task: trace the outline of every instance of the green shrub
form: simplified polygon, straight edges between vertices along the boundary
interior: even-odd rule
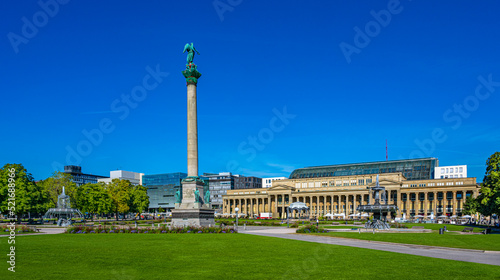
[[[303,226],[297,229],[296,233],[326,233],[327,231],[328,230],[321,229],[317,229],[319,228],[315,225],[310,225]]]
[[[155,227],[154,228],[148,227],[137,228],[133,227],[124,228],[120,228],[113,226],[96,226],[98,227],[89,226],[75,225],[67,228],[65,233],[72,234],[111,234],[118,233],[141,234],[152,234],[173,233],[177,234],[186,233],[196,234],[207,233],[237,233],[233,228],[227,227],[196,227],[192,226],[186,227],[173,227],[169,228],[164,225],[159,228]]]

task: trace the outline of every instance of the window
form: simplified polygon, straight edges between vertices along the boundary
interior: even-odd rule
[[[458,167],[455,167],[455,173],[458,173]]]
[[[461,174],[463,171],[463,167],[460,167],[459,169]]]
[[[453,168],[450,168],[450,173],[453,173]]]
[[[449,169],[447,167],[446,169],[446,173],[449,173]]]
[[[445,169],[443,168],[441,168],[441,174],[444,174],[445,173]]]

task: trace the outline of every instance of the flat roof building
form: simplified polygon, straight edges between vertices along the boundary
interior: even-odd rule
[[[262,178],[262,188],[267,188],[271,187],[273,182],[276,181],[280,180],[287,179],[286,177],[270,177],[266,178]]]
[[[156,211],[160,208],[167,210],[175,209],[175,194],[178,189],[182,194],[182,187],[181,183],[182,179],[186,178],[188,174],[180,172],[175,173],[170,173],[150,175],[146,175],[142,176],[142,180],[143,186],[147,187],[147,193],[149,197],[150,203],[149,208],[151,212]]]
[[[467,176],[467,165],[456,165],[454,166],[448,166],[436,167],[435,171],[435,175],[434,177],[435,179],[454,178],[466,178]]]
[[[134,185],[142,185],[142,177],[145,173],[140,173],[121,170],[116,170],[114,171],[110,171],[110,177],[108,178],[104,178],[98,179],[98,182],[110,183],[113,179],[123,179],[128,180]]]
[[[72,176],[72,180],[77,186],[81,186],[81,185],[90,183],[93,184],[97,183],[99,179],[108,178],[104,176],[90,174],[86,174],[81,172],[81,166],[77,166],[71,165],[69,166],[64,166],[64,173],[70,174]]]
[[[400,172],[408,180],[420,180],[433,179],[435,176],[435,168],[439,166],[437,158],[423,158],[417,159],[396,160],[360,163],[348,164],[344,164],[310,167],[302,168],[294,170],[289,177],[289,179],[316,178],[324,177],[347,176],[373,174],[379,174]]]
[[[257,177],[250,176],[248,177],[240,175],[233,174],[230,172],[221,172],[217,174],[213,173],[203,173],[202,179],[207,179],[209,183],[208,182],[210,193],[210,199],[213,209],[220,209],[222,206],[222,197],[226,194],[228,190],[239,189],[262,188],[262,179]]]
[[[239,207],[241,213],[251,217],[265,213],[272,213],[273,218],[286,218],[288,206],[294,202],[302,202],[309,206],[311,217],[324,217],[327,213],[340,215],[347,218],[351,215],[360,215],[356,210],[358,205],[367,205],[371,200],[367,187],[373,187],[376,181],[377,174],[367,174],[363,175],[320,177],[282,180],[275,182],[271,188],[248,189],[242,190],[233,189],[228,191],[223,197],[223,215],[235,214],[235,208]],[[480,187],[476,182],[476,178],[457,178],[439,179],[407,180],[401,172],[380,174],[380,185],[386,188],[386,194],[389,199],[389,204],[394,204],[399,208],[392,218],[408,218],[420,215],[425,218],[442,216],[455,217],[463,216],[465,199],[470,196],[477,197]],[[298,213],[291,213],[292,217]]]

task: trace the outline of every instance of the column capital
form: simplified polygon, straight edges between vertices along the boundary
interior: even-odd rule
[[[202,75],[201,73],[197,71],[197,66],[193,63],[188,63],[190,64],[186,64],[186,70],[182,71],[183,74],[186,79],[186,81],[187,85],[192,84],[197,85],[197,81],[201,76]]]

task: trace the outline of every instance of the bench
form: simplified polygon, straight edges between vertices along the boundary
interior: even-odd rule
[[[358,222],[354,222],[353,225],[361,225],[364,223]]]
[[[340,225],[340,223],[338,222],[332,222],[332,225]]]
[[[461,231],[464,232],[473,232],[474,228],[472,227],[466,227]]]
[[[425,229],[425,227],[423,226],[413,226],[412,229]]]

